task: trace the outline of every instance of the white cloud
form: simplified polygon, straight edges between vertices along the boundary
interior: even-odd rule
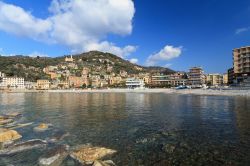
[[[164,65],[164,67],[168,68],[173,65],[169,63],[168,63]]]
[[[20,36],[25,36],[34,39],[38,40],[42,40],[45,39],[48,34],[48,33],[52,27],[51,23],[52,24],[49,20],[44,20],[37,18],[33,17],[30,13],[25,11],[21,8],[20,7],[0,2],[0,29],[6,32],[14,34]]]
[[[136,64],[138,61],[138,59],[134,58],[133,58],[129,60],[130,62]]]
[[[245,28],[240,28],[235,31],[235,34],[240,34],[244,32],[246,32],[250,30],[250,27],[243,27]]]
[[[36,51],[32,53],[27,56],[34,57],[39,57],[37,56],[42,57],[50,57],[46,54],[44,54]]]
[[[106,51],[114,53],[121,57],[125,57],[137,48],[134,46],[126,46],[122,48],[117,46],[116,45],[105,40],[109,34],[114,34],[123,36],[131,34],[132,30],[132,23],[135,11],[133,0],[87,0],[81,1],[77,0],[53,0],[48,8],[52,15],[47,18],[43,19],[35,17],[29,12],[20,7],[2,2],[0,2],[0,30],[16,35],[21,36],[28,37],[32,39],[49,43],[54,43],[64,45],[77,52],[88,51],[91,49],[97,49],[100,51]]]
[[[146,61],[146,65],[149,66],[153,66],[159,63],[160,62],[164,61],[168,61],[172,59],[176,58],[180,56],[182,52],[182,47],[175,47],[170,45],[166,45],[164,48],[157,53],[149,56]]]

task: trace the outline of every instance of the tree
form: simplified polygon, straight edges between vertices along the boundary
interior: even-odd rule
[[[85,83],[82,85],[82,89],[85,89],[87,86]]]

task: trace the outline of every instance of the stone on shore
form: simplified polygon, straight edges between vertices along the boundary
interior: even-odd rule
[[[14,154],[16,153],[25,151],[33,149],[37,149],[40,148],[38,149],[45,148],[47,146],[47,142],[43,140],[38,139],[35,139],[31,140],[24,142],[12,145],[7,148],[0,150],[0,155],[7,155]]]
[[[95,162],[93,161],[99,160],[106,156],[111,155],[117,152],[116,150],[109,149],[102,147],[94,147],[90,145],[84,145],[76,148],[70,154],[71,157],[76,160],[82,164],[92,164]]]
[[[21,138],[22,137],[17,131],[13,130],[4,129],[0,129],[0,143],[3,143],[9,141],[13,141]]]
[[[63,163],[64,159],[68,156],[68,152],[69,146],[67,145],[60,145],[56,147],[43,156],[39,159],[39,165],[42,166],[59,166]]]
[[[38,132],[42,132],[48,130],[49,128],[49,124],[43,123],[40,124],[36,127],[34,127],[34,130]]]

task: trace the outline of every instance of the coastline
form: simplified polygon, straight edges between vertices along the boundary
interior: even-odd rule
[[[222,96],[250,96],[250,90],[223,90],[217,89],[219,90],[205,89],[180,89],[182,90],[170,89],[159,88],[155,89],[94,89],[74,90],[27,90],[20,90],[4,91],[0,91],[0,93],[158,93],[173,94],[192,95],[203,95]]]

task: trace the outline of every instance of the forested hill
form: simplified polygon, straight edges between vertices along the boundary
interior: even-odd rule
[[[35,81],[42,78],[48,78],[48,76],[43,72],[43,68],[50,66],[54,66],[65,63],[65,56],[57,57],[53,58],[47,57],[32,57],[20,55],[14,56],[0,56],[0,71],[4,73],[8,76],[14,76],[23,77],[27,80],[31,81]],[[154,73],[158,72],[166,74],[173,73],[174,71],[170,69],[161,67],[146,67],[134,64],[115,55],[109,53],[105,53],[97,51],[93,51],[89,52],[75,55],[73,55],[74,63],[79,66],[79,71],[84,67],[89,67],[92,71],[96,71],[97,67],[102,68],[106,68],[107,66],[112,67],[112,72],[118,74],[122,70],[127,72],[130,74],[137,74],[141,72]]]

